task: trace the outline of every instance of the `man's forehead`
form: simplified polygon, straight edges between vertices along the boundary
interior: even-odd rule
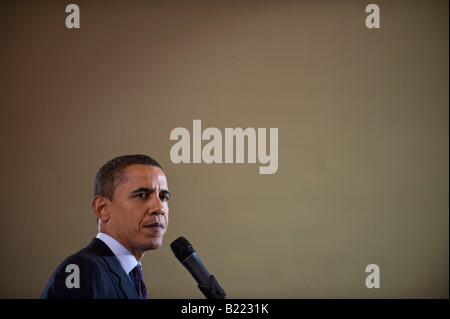
[[[140,187],[150,183],[151,185],[146,186],[150,186],[156,183],[167,188],[167,180],[165,175],[163,171],[159,167],[155,166],[139,164],[134,164],[136,165],[131,165],[124,169],[123,174],[124,181],[122,185],[127,184],[132,185],[141,184]]]

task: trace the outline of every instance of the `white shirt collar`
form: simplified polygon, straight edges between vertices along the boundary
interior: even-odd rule
[[[135,257],[131,253],[128,249],[123,246],[122,244],[112,237],[104,233],[99,232],[96,237],[104,242],[111,250],[118,259],[122,267],[127,274],[129,274],[131,270],[139,264]]]

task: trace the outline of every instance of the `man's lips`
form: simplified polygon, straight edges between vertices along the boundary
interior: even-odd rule
[[[144,228],[159,229],[164,229],[165,227],[163,223],[158,222],[154,222],[149,224],[144,225]]]

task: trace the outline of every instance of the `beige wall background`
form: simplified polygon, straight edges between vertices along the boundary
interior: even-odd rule
[[[0,298],[37,298],[60,261],[88,244],[97,232],[96,221],[90,205],[95,174],[101,165],[116,155],[141,152],[156,158],[164,167],[173,196],[170,205],[170,224],[162,249],[144,255],[144,272],[151,298],[204,298],[191,277],[175,258],[168,245],[182,234],[193,244],[206,267],[216,277],[230,298],[449,298],[449,1],[90,1],[75,0],[81,11],[81,29],[66,29],[65,1],[13,1],[0,3],[1,65],[0,82]],[[170,159],[170,131],[179,126],[192,131],[192,119],[202,119],[202,127],[279,128],[279,168],[275,175],[258,175],[259,164],[173,164]],[[381,9],[381,29],[370,29],[365,27],[365,6],[375,2]],[[367,289],[365,267],[374,263],[381,268],[381,288]]]

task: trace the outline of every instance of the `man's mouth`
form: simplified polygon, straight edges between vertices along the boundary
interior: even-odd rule
[[[144,228],[148,228],[158,230],[164,229],[165,228],[163,223],[157,222],[155,222],[150,224],[144,225]]]

